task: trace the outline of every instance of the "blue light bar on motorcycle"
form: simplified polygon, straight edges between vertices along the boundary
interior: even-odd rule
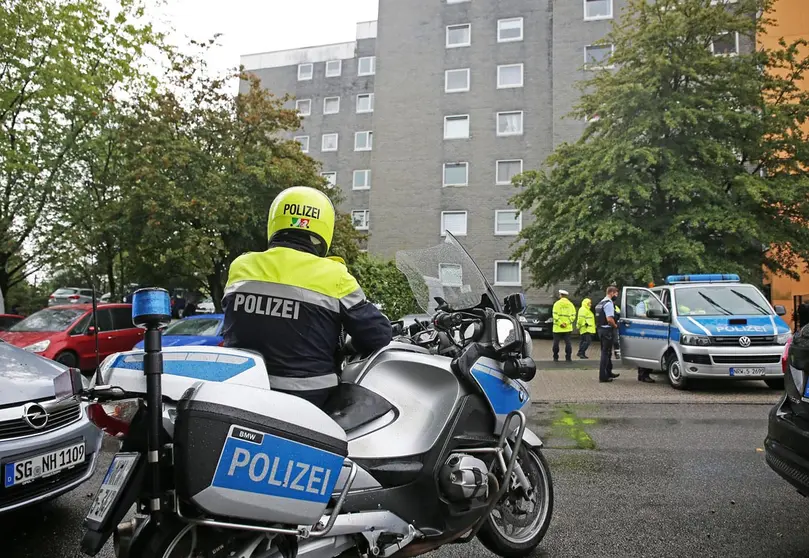
[[[738,282],[741,280],[738,274],[696,274],[692,275],[670,275],[666,277],[666,284],[685,283],[700,283],[729,282]]]
[[[171,315],[170,298],[168,293],[165,289],[157,288],[146,288],[137,290],[133,295],[132,304],[132,315],[133,323],[139,327],[145,327],[149,325],[160,327],[167,325],[171,322]]]

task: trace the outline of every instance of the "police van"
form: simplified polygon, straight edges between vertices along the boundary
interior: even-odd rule
[[[698,275],[670,275],[664,285],[651,288],[625,287],[622,292],[620,307],[623,313],[619,322],[621,353],[624,364],[642,369],[661,370],[668,374],[671,385],[676,389],[686,389],[689,378],[761,379],[774,389],[783,389],[783,375],[780,362],[786,344],[791,334],[790,328],[782,318],[787,313],[782,305],[772,306],[755,286],[741,283],[738,274],[702,274]]]

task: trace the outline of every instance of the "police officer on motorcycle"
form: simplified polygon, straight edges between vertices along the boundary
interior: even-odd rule
[[[241,255],[231,264],[223,302],[225,316],[223,334],[225,346],[257,351],[264,356],[272,389],[300,396],[319,406],[323,405],[339,383],[334,358],[342,327],[351,335],[353,347],[362,352],[372,352],[389,344],[392,336],[390,323],[373,304],[369,303],[357,282],[343,263],[326,257],[333,237],[335,218],[335,211],[329,198],[318,190],[306,187],[295,187],[284,190],[276,197],[269,211],[268,226],[269,249],[264,252],[251,252]]]

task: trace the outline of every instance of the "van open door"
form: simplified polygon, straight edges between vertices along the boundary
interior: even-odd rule
[[[670,315],[664,304],[660,300],[650,289],[639,287],[625,287],[622,291],[620,309],[619,332],[622,362],[633,367],[661,370],[660,360],[668,345],[669,341]]]

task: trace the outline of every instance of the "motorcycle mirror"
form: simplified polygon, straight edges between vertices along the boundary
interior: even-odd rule
[[[514,316],[521,314],[527,308],[527,304],[525,296],[523,293],[514,293],[504,298],[504,309],[507,314]]]
[[[53,385],[56,399],[65,399],[80,394],[84,388],[80,370],[74,368],[70,368],[53,378]]]
[[[522,329],[514,318],[506,315],[498,314],[495,318],[495,349],[504,352],[511,351],[523,344],[521,332]]]

